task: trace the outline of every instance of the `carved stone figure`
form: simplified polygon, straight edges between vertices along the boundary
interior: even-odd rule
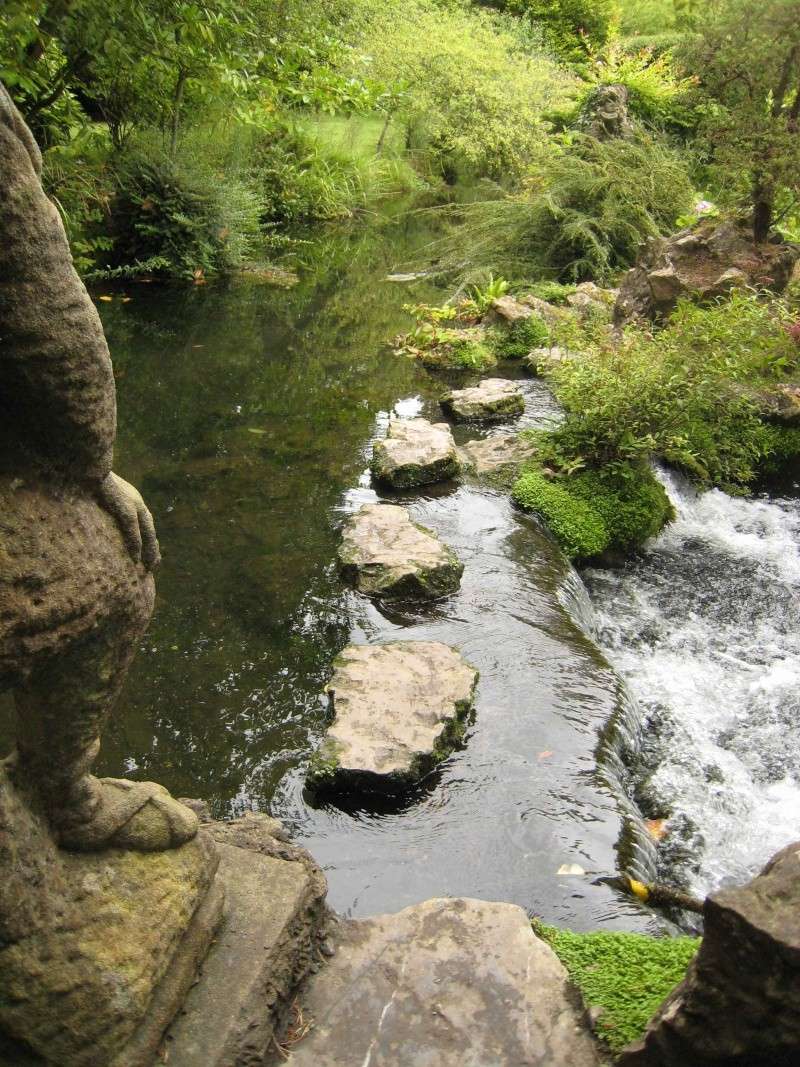
[[[624,85],[607,84],[598,86],[589,97],[584,106],[579,125],[583,132],[601,141],[605,141],[614,138],[630,138],[635,134],[634,126],[629,114],[628,107],[629,93]]]
[[[74,268],[59,215],[40,184],[41,157],[37,146],[4,88],[0,85],[0,689],[13,689],[18,717],[17,748],[8,765],[9,775],[40,802],[62,848],[93,851],[111,844],[146,850],[177,846],[196,834],[196,816],[155,784],[96,779],[88,773],[98,751],[100,734],[153,609],[154,587],[151,571],[160,557],[152,519],[138,492],[111,471],[116,419],[114,382],[110,357],[98,315]]]

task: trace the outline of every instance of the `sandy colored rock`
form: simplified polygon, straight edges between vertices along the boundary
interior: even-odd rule
[[[292,1067],[509,1067],[597,1067],[599,1059],[567,981],[566,972],[549,947],[534,935],[525,912],[515,905],[457,898],[429,900],[395,914],[342,923],[334,935],[335,956],[311,981],[302,999],[304,1017],[315,1022],[308,1036],[292,1050]]]
[[[449,426],[443,423],[433,424],[424,419],[392,419],[386,438],[375,442],[371,467],[372,474],[376,480],[398,489],[414,487],[454,478],[461,472],[454,441]]]
[[[536,454],[536,447],[530,439],[516,434],[503,434],[467,442],[458,450],[465,472],[481,477],[506,476],[511,479],[522,465]]]
[[[471,707],[478,674],[451,646],[436,642],[398,642],[379,645],[348,646],[334,662],[334,673],[327,688],[333,722],[308,771],[309,786],[377,792],[401,791],[449,754],[461,731],[461,725]]]
[[[541,375],[551,368],[559,364],[580,358],[580,353],[568,350],[559,346],[551,346],[533,349],[523,360],[524,366],[535,375]]]
[[[413,598],[436,599],[458,590],[464,567],[453,551],[441,542],[434,533],[411,521],[406,509],[396,505],[376,504],[364,506],[346,522],[338,555],[342,576],[361,593],[378,598]]]
[[[704,938],[683,982],[674,990],[650,1022],[643,1037],[623,1052],[618,1062],[621,1067],[763,1067],[793,1067],[800,1062],[800,842],[796,842],[775,855],[760,874],[747,885],[720,891],[704,901]]]
[[[517,383],[503,379],[492,378],[482,380],[475,386],[449,392],[440,398],[440,404],[444,411],[456,421],[479,421],[486,422],[497,421],[524,414],[524,397]]]

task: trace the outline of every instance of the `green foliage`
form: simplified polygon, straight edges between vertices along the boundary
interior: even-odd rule
[[[580,62],[593,47],[601,46],[607,41],[615,12],[615,6],[612,0],[486,0],[490,5],[528,20],[541,31],[545,42],[561,58],[570,62]]]
[[[117,163],[118,190],[113,209],[114,263],[157,259],[169,265],[166,272],[175,276],[197,279],[241,266],[254,249],[259,237],[263,204],[252,188],[240,179],[229,175],[223,182],[222,174],[204,166],[196,159],[173,158],[152,143],[133,144]]]
[[[359,24],[362,54],[368,57],[368,72],[373,79],[388,85],[406,84],[409,88],[396,108],[397,120],[405,125],[408,147],[423,169],[428,158],[450,181],[459,175],[490,175],[508,180],[520,175],[545,136],[542,113],[568,98],[575,86],[575,79],[547,56],[525,22],[463,4],[441,4],[431,0],[359,0],[354,6]]]
[[[534,283],[530,288],[530,292],[535,296],[550,303],[557,305],[563,305],[567,303],[567,298],[576,292],[576,285],[572,284],[565,284],[553,281],[542,281]]]
[[[523,472],[513,487],[512,497],[519,506],[538,515],[553,535],[569,558],[577,560],[598,557],[609,546],[609,536],[601,517],[589,504],[574,497],[561,479],[548,478],[540,469],[533,468]]]
[[[560,364],[550,371],[555,391],[566,412],[565,421],[549,435],[550,458],[556,463],[595,465],[645,462],[655,455],[685,470],[700,483],[732,488],[747,485],[770,450],[770,439],[747,385],[775,382],[798,368],[798,349],[785,327],[788,312],[778,302],[761,300],[753,293],[737,292],[727,301],[706,309],[682,302],[665,328],[656,335],[635,326],[628,329],[619,344],[601,341],[586,345],[580,358]]]
[[[494,300],[499,299],[507,293],[509,288],[508,282],[502,278],[495,278],[491,273],[488,279],[483,285],[475,284],[470,287],[470,299],[474,304],[479,315],[486,314]]]
[[[619,40],[614,40],[605,48],[592,56],[589,71],[589,83],[580,103],[585,102],[595,85],[622,84],[629,91],[629,108],[631,115],[649,126],[661,129],[690,127],[696,123],[696,118],[689,106],[689,95],[695,85],[695,79],[678,74],[671,52],[645,47],[632,51]]]
[[[675,515],[664,489],[646,465],[617,465],[559,476],[547,475],[541,467],[531,466],[523,472],[513,488],[513,498],[522,507],[538,514],[569,557],[578,560],[590,559],[608,551],[629,553],[657,534]]]
[[[480,265],[517,280],[543,273],[556,274],[561,281],[592,279],[600,283],[611,280],[618,270],[633,264],[639,246],[646,237],[670,231],[676,218],[691,204],[692,189],[684,167],[677,155],[659,140],[644,136],[638,141],[612,140],[603,143],[585,135],[575,135],[563,145],[553,145],[531,169],[521,191],[505,197],[479,200],[449,210],[461,223],[437,250],[443,268],[468,268]]]
[[[689,964],[699,948],[700,939],[688,937],[655,938],[640,934],[598,932],[581,934],[545,925],[534,921],[534,932],[551,946],[580,990],[587,1005],[603,1009],[595,1027],[615,1054],[631,1042],[642,1035],[647,1022],[665,998],[684,977]]]
[[[534,314],[527,318],[516,322],[506,328],[502,328],[495,343],[495,350],[498,357],[505,359],[522,359],[533,349],[543,347],[549,344],[550,338],[550,332],[544,321],[539,316]]]

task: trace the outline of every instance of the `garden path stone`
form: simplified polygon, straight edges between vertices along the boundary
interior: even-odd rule
[[[444,411],[457,422],[474,421],[498,421],[523,414],[525,406],[523,394],[517,383],[506,379],[490,378],[479,381],[479,385],[459,390],[454,390],[441,397],[440,404]]]
[[[529,438],[513,434],[500,434],[467,442],[459,448],[459,455],[465,472],[480,478],[508,477],[513,478],[525,462],[533,458],[537,452],[536,446]]]
[[[336,791],[398,793],[423,777],[428,770],[447,756],[458,741],[466,717],[472,705],[478,674],[453,647],[440,643],[423,641],[347,647],[334,662],[334,672],[327,689],[333,719],[320,748],[312,759],[307,778],[310,787]]]
[[[313,1029],[292,1049],[292,1067],[412,1067],[599,1067],[597,1051],[568,985],[566,971],[548,946],[534,935],[525,912],[516,905],[461,898],[427,900],[397,913],[340,923],[333,935],[334,957],[311,981],[301,999],[304,1019],[313,1019]]]
[[[453,551],[432,532],[412,522],[405,507],[387,504],[371,504],[364,506],[346,522],[338,555],[342,574],[360,593],[377,598],[409,598],[438,599],[458,589],[464,566]]]
[[[443,423],[433,424],[423,418],[391,420],[386,438],[375,442],[371,467],[372,474],[377,481],[398,489],[411,488],[454,478],[460,474],[460,466],[453,437],[449,426]]]

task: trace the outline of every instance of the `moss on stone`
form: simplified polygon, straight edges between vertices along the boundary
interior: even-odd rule
[[[569,476],[547,477],[539,467],[533,466],[526,469],[515,484],[512,493],[514,500],[523,508],[537,513],[571,559],[586,560],[609,552],[627,554],[638,548],[674,518],[674,511],[663,487],[647,466],[617,465],[612,468],[591,469]]]
[[[528,318],[519,320],[495,335],[494,349],[497,356],[502,359],[522,359],[534,349],[550,345],[550,331],[542,318],[534,314]]]
[[[788,474],[795,473],[800,467],[800,427],[793,427],[769,425],[764,428],[768,438],[769,452],[761,464],[759,475],[765,478],[780,478]]]
[[[685,936],[657,938],[641,934],[612,932],[577,933],[545,925],[534,919],[533,931],[552,947],[590,1008],[602,1009],[595,1025],[596,1032],[615,1054],[642,1034],[647,1022],[665,998],[684,977],[688,966],[700,945],[700,939]]]
[[[424,366],[446,369],[461,369],[481,371],[497,366],[497,358],[491,345],[484,339],[468,337],[452,336],[429,349],[421,350],[417,357]]]

